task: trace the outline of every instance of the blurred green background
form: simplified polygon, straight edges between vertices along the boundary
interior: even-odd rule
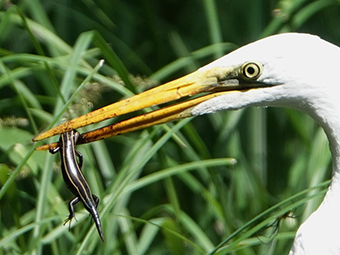
[[[232,112],[222,112],[158,126],[78,147],[84,158],[83,170],[92,190],[101,200],[98,209],[103,226],[106,242],[102,243],[88,214],[80,203],[76,207],[76,218],[70,232],[63,222],[68,214],[67,203],[74,197],[65,185],[61,176],[59,156],[35,151],[31,139],[40,132],[59,123],[188,73],[245,44],[272,34],[292,31],[316,34],[335,44],[340,45],[340,0],[256,0],[199,0],[177,1],[173,0],[109,1],[80,0],[76,1],[28,0],[17,1],[1,0],[0,5],[0,140],[0,254],[229,254],[287,254],[298,226],[315,210],[321,201],[331,175],[328,143],[322,130],[310,117],[290,109],[255,108]],[[106,62],[99,70],[95,68],[101,58]],[[45,142],[53,142],[59,138],[55,137]],[[104,125],[92,125],[90,129]]]

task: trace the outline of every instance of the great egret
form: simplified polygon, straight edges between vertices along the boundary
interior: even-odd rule
[[[93,131],[83,134],[83,142],[89,142],[152,125],[180,118],[211,113],[222,110],[234,110],[252,106],[276,106],[293,108],[308,114],[316,120],[323,128],[328,138],[333,162],[333,174],[330,186],[321,205],[300,227],[296,235],[290,255],[329,255],[340,254],[340,241],[339,237],[340,225],[340,103],[337,91],[340,84],[337,80],[337,74],[339,70],[340,48],[317,37],[306,34],[288,33],[268,37],[245,46],[201,68],[195,72],[176,80],[77,118],[45,132],[33,140],[39,140],[76,128],[149,106],[204,92],[203,96],[171,106]],[[48,149],[48,145],[39,148]]]

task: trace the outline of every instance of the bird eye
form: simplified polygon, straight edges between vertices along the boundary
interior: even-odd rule
[[[260,63],[254,62],[247,62],[241,66],[241,73],[244,79],[245,78],[247,80],[256,80],[262,73],[262,66]]]

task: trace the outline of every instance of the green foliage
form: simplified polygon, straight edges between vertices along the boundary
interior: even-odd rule
[[[184,75],[246,43],[271,34],[289,31],[314,33],[340,46],[340,2],[335,0],[260,0],[144,1],[102,1],[2,0],[0,6],[0,254],[216,254],[287,254],[298,226],[315,210],[322,199],[330,177],[330,157],[327,140],[323,132],[311,118],[289,109],[249,109],[233,112],[223,112],[154,127],[79,147],[84,156],[84,173],[93,191],[101,200],[98,208],[106,241],[102,243],[88,214],[80,204],[76,206],[77,222],[73,222],[70,230],[61,224],[68,214],[67,202],[73,197],[65,186],[60,172],[59,157],[48,153],[35,151],[31,139],[40,132],[59,123],[144,90],[153,85]],[[82,132],[104,125],[98,124],[78,130]],[[295,219],[282,217],[291,211]],[[46,142],[53,142],[59,138],[54,137]]]

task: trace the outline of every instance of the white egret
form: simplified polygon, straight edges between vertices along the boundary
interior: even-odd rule
[[[244,91],[236,91],[205,101],[192,109],[193,116],[222,110],[239,109],[248,106],[279,106],[293,108],[309,114],[323,127],[328,138],[332,155],[333,173],[331,184],[321,205],[300,227],[297,232],[290,255],[331,255],[340,254],[340,242],[339,238],[340,230],[340,104],[338,96],[340,82],[338,82],[336,77],[339,70],[340,48],[315,36],[304,34],[283,34],[266,38],[241,48],[202,68],[207,69],[217,66],[241,65],[249,61],[255,61],[262,65],[262,72],[256,80],[259,83],[269,85],[269,87],[257,88]]]
[[[321,205],[300,227],[296,235],[290,255],[331,255],[340,254],[340,242],[339,238],[340,228],[340,101],[337,94],[340,84],[337,77],[339,70],[340,48],[317,37],[306,34],[288,33],[268,37],[240,48],[186,76],[130,98],[116,103],[65,123],[38,136],[34,140],[40,140],[56,134],[149,106],[204,92],[210,93],[198,98],[124,121],[102,129],[83,134],[84,142],[89,142],[152,125],[180,118],[211,113],[222,110],[235,110],[251,106],[276,106],[293,108],[308,114],[316,120],[323,128],[328,138],[333,162],[333,173],[330,186]]]

